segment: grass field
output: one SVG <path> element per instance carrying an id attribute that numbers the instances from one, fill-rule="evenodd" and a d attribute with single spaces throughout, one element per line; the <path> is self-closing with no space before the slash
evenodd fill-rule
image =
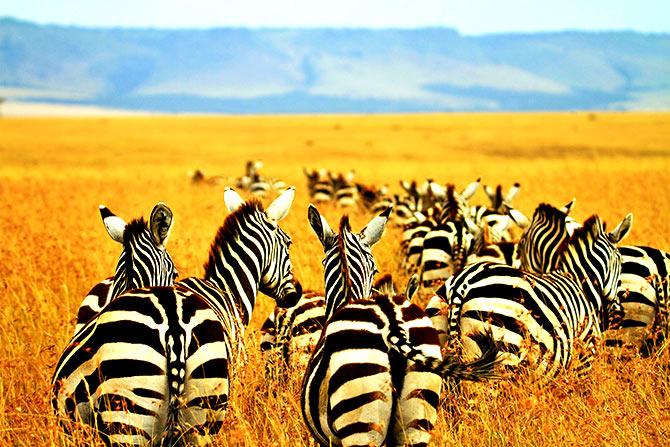
<path id="1" fill-rule="evenodd" d="M 631 237 L 624 242 L 670 249 L 670 114 L 567 114 L 520 114 L 383 116 L 98 118 L 80 119 L 0 119 L 0 445 L 25 446 L 87 444 L 82 434 L 70 439 L 59 434 L 48 401 L 49 382 L 56 360 L 72 332 L 77 305 L 93 284 L 112 273 L 121 248 L 107 236 L 96 208 L 101 202 L 126 219 L 148 214 L 156 201 L 165 201 L 175 213 L 175 224 L 168 247 L 182 277 L 200 274 L 215 231 L 226 215 L 222 198 L 223 186 L 191 185 L 187 172 L 199 167 L 211 175 L 241 176 L 245 160 L 258 157 L 265 162 L 263 173 L 297 185 L 297 196 L 290 214 L 281 226 L 294 238 L 291 254 L 296 273 L 305 288 L 323 288 L 322 249 L 307 222 L 308 199 L 302 167 L 355 168 L 359 182 L 390 184 L 396 190 L 398 179 L 433 179 L 462 186 L 480 176 L 485 184 L 523 184 L 515 205 L 529 216 L 540 201 L 563 205 L 574 196 L 578 199 L 574 215 L 581 220 L 596 212 L 613 224 L 631 210 L 636 216 Z M 667 445 L 670 435 L 670 378 L 666 359 L 603 360 L 598 362 L 590 379 L 576 384 L 570 381 L 543 389 L 524 383 L 498 383 L 470 389 L 467 395 L 448 399 L 460 412 L 459 422 L 443 411 L 434 436 L 435 445 L 475 446 L 522 445 Z M 300 372 L 294 372 L 288 384 L 265 383 L 257 329 L 272 307 L 271 299 L 260 298 L 247 337 L 249 363 L 237 367 L 227 425 L 219 438 L 220 445 L 287 446 L 311 444 L 299 407 Z M 399 267 L 400 230 L 390 228 L 374 251 L 381 271 L 392 271 L 402 285 L 406 279 Z M 353 229 L 360 229 L 372 216 L 352 210 Z M 342 212 L 331 207 L 319 207 L 334 226 Z M 480 191 L 472 201 L 484 203 L 486 196 Z"/>

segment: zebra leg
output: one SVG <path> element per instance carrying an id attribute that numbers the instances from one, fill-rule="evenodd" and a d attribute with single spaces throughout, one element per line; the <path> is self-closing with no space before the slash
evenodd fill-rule
<path id="1" fill-rule="evenodd" d="M 229 392 L 229 366 L 230 356 L 225 334 L 222 326 L 218 331 L 213 327 L 206 331 L 202 330 L 193 338 L 189 355 L 186 360 L 186 378 L 184 391 L 180 397 L 178 416 L 178 423 L 181 428 L 183 441 L 187 445 L 208 445 L 212 443 L 214 435 L 220 431 L 224 418 L 228 402 Z M 193 350 L 193 345 L 198 346 Z"/>
<path id="2" fill-rule="evenodd" d="M 441 390 L 442 378 L 437 374 L 423 370 L 412 362 L 408 362 L 402 387 L 398 392 L 398 400 L 395 412 L 394 437 L 396 445 L 403 446 L 427 446 L 430 442 L 432 429 L 437 419 L 437 408 Z"/>
<path id="3" fill-rule="evenodd" d="M 440 347 L 444 346 L 448 341 L 450 324 L 449 323 L 449 307 L 448 303 L 436 294 L 430 300 L 426 306 L 425 312 L 430 319 L 433 326 L 437 331 L 439 340 Z"/>
<path id="4" fill-rule="evenodd" d="M 338 371 L 329 378 L 329 419 L 335 435 L 340 440 L 343 447 L 367 446 L 382 446 L 385 442 L 392 414 L 393 398 L 393 388 L 390 367 L 384 371 L 363 376 L 354 372 L 357 376 L 350 379 L 341 385 L 339 381 L 346 375 L 346 371 Z M 371 364 L 363 363 L 359 364 L 351 363 L 345 369 L 363 369 Z"/>
<path id="5" fill-rule="evenodd" d="M 121 379 L 109 379 L 101 384 L 95 403 L 96 425 L 106 445 L 115 446 L 133 446 L 150 444 L 158 440 L 166 421 L 166 417 L 164 396 L 168 394 L 164 376 L 160 375 L 153 376 L 139 376 Z M 151 395 L 145 394 L 143 390 L 151 390 Z M 158 392 L 163 389 L 163 394 Z"/>
<path id="6" fill-rule="evenodd" d="M 586 377 L 592 368 L 593 359 L 597 356 L 596 347 L 601 337 L 600 331 L 596 327 L 592 327 L 588 332 L 581 340 L 581 343 L 578 339 L 575 344 L 575 348 L 577 351 L 577 364 L 575 368 L 575 372 L 580 379 Z"/>

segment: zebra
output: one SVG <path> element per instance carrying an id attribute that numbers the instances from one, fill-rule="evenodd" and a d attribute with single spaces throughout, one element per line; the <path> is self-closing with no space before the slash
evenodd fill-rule
<path id="1" fill-rule="evenodd" d="M 322 329 L 325 325 L 325 297 L 323 292 L 311 291 L 303 291 L 303 295 L 294 307 L 286 308 L 275 307 L 261 327 L 261 340 L 260 349 L 264 353 L 266 362 L 266 370 L 272 371 L 276 369 L 283 371 L 284 366 L 289 366 L 294 369 L 302 371 L 306 368 L 312 353 L 321 335 Z M 373 283 L 372 294 L 396 295 L 396 290 L 390 274 L 386 274 Z M 418 289 L 419 280 L 417 275 L 413 275 L 408 281 L 404 294 L 408 300 L 412 299 Z M 277 364 L 278 359 L 282 362 Z"/>
<path id="2" fill-rule="evenodd" d="M 465 265 L 470 255 L 478 250 L 480 243 L 480 230 L 469 218 L 467 205 L 460 195 L 456 193 L 454 185 L 450 184 L 447 189 L 440 213 L 435 224 L 424 236 L 421 247 L 419 266 L 421 273 L 421 282 L 424 287 L 429 287 L 444 280 L 454 274 L 460 272 Z"/>
<path id="3" fill-rule="evenodd" d="M 173 261 L 165 248 L 174 221 L 172 212 L 168 206 L 159 201 L 154 207 L 150 215 L 149 224 L 141 218 L 127 223 L 102 204 L 98 207 L 104 225 L 110 237 L 124 247 L 119 257 L 114 276 L 106 278 L 92 288 L 79 306 L 74 333 L 75 335 L 87 322 L 96 317 L 113 298 L 130 289 L 152 286 L 171 286 L 178 274 Z"/>
<path id="4" fill-rule="evenodd" d="M 491 242 L 490 232 L 487 235 L 487 225 L 474 231 L 475 233 L 475 241 L 473 250 L 468 255 L 466 265 L 472 264 L 478 262 L 485 261 L 501 263 L 517 268 L 521 268 L 520 252 L 519 248 L 524 242 L 503 241 Z M 521 229 L 527 230 L 531 222 L 519 211 L 512 207 L 507 202 L 503 202 L 503 207 L 511 220 Z M 569 236 L 577 228 L 582 225 L 567 215 L 577 199 L 573 199 L 558 210 L 566 215 L 566 224 Z M 549 271 L 543 270 L 532 271 L 535 273 L 546 273 Z M 527 234 L 522 234 L 521 240 L 529 239 Z M 541 206 L 552 208 L 551 205 L 546 204 Z"/>
<path id="5" fill-rule="evenodd" d="M 97 318 L 87 323 L 68 345 L 59 360 L 52 381 L 52 407 L 67 429 L 72 420 L 96 427 L 108 444 L 140 445 L 166 443 L 207 444 L 220 429 L 227 405 L 232 363 L 241 350 L 244 327 L 249 323 L 258 291 L 275 299 L 280 306 L 293 306 L 301 294 L 300 285 L 294 280 L 288 250 L 291 240 L 277 224 L 288 214 L 296 190 L 290 188 L 273 201 L 266 211 L 257 200 L 246 202 L 233 190 L 228 187 L 224 193 L 225 204 L 231 213 L 217 232 L 204 268 L 204 278 L 187 278 L 170 287 L 154 287 L 138 289 L 119 295 L 104 308 Z"/>
<path id="6" fill-rule="evenodd" d="M 215 186 L 221 184 L 225 182 L 224 176 L 218 175 L 211 176 L 207 176 L 203 170 L 198 168 L 193 171 L 190 171 L 189 174 L 192 183 L 196 185 L 206 184 Z"/>
<path id="7" fill-rule="evenodd" d="M 642 246 L 622 246 L 618 247 L 622 257 L 621 284 L 618 289 L 618 295 L 624 310 L 622 321 L 615 327 L 605 333 L 605 344 L 612 347 L 622 347 L 626 344 L 630 344 L 644 356 L 651 355 L 659 349 L 670 332 L 668 320 L 668 300 L 670 296 L 670 254 L 657 248 Z M 521 267 L 534 272 L 545 272 L 553 270 L 557 251 L 561 244 L 579 225 L 568 214 L 574 204 L 574 200 L 561 210 L 554 210 L 557 219 L 564 219 L 566 223 L 566 230 L 560 231 L 560 227 L 547 225 L 547 214 L 553 211 L 537 208 L 531 223 L 520 211 L 511 209 L 511 216 L 523 226 L 528 227 L 519 244 Z"/>
<path id="8" fill-rule="evenodd" d="M 331 180 L 333 187 L 334 199 L 337 205 L 341 207 L 352 207 L 358 202 L 358 193 L 356 185 L 354 182 L 355 171 L 351 170 L 345 174 L 341 173 L 336 176 L 331 176 Z"/>
<path id="9" fill-rule="evenodd" d="M 333 185 L 331 179 L 331 175 L 329 171 L 325 169 L 313 169 L 309 171 L 303 167 L 303 171 L 307 179 L 308 192 L 311 200 L 317 203 L 329 202 L 333 200 L 334 194 Z"/>
<path id="10" fill-rule="evenodd" d="M 258 160 L 248 160 L 245 165 L 245 174 L 235 180 L 235 186 L 240 189 L 245 190 L 249 190 L 255 178 L 259 177 L 258 170 L 263 167 L 262 161 Z"/>
<path id="11" fill-rule="evenodd" d="M 403 240 L 400 247 L 404 253 L 403 265 L 406 271 L 412 273 L 420 269 L 422 264 L 424 238 L 432 231 L 437 230 L 434 236 L 440 238 L 445 235 L 441 232 L 445 228 L 437 228 L 446 223 L 444 216 L 451 216 L 452 220 L 466 219 L 469 213 L 467 201 L 476 191 L 479 186 L 481 179 L 469 184 L 460 194 L 456 192 L 453 185 L 449 185 L 443 190 L 440 185 L 428 179 L 426 189 L 430 191 L 428 199 L 422 200 L 425 204 L 429 199 L 433 205 L 420 212 L 416 212 L 412 218 L 407 220 L 403 228 Z M 471 231 L 476 231 L 476 227 L 467 224 Z M 433 197 L 440 197 L 439 201 L 435 201 Z M 430 256 L 438 254 L 434 251 Z M 441 265 L 442 261 L 435 259 Z M 443 269 L 438 267 L 435 263 L 435 268 Z"/>
<path id="12" fill-rule="evenodd" d="M 508 191 L 506 195 L 503 196 L 501 184 L 494 189 L 488 185 L 484 186 L 484 190 L 491 202 L 491 206 L 470 206 L 470 219 L 484 231 L 484 239 L 486 243 L 508 242 L 512 241 L 512 236 L 509 231 L 513 220 L 508 214 L 507 209 L 520 190 L 520 185 L 517 181 Z"/>
<path id="13" fill-rule="evenodd" d="M 361 204 L 364 209 L 376 214 L 384 211 L 390 206 L 394 205 L 395 200 L 394 197 L 389 194 L 387 185 L 382 185 L 379 189 L 371 185 L 366 185 L 358 183 L 355 183 L 357 190 L 357 194 L 360 199 Z"/>
<path id="14" fill-rule="evenodd" d="M 326 288 L 326 325 L 305 373 L 301 396 L 303 416 L 310 431 L 320 445 L 428 445 L 431 429 L 435 422 L 443 375 L 478 380 L 490 378 L 497 350 L 489 349 L 481 359 L 469 364 L 445 363 L 442 358 L 436 332 L 421 309 L 408 301 L 405 296 L 372 295 L 372 278 L 377 269 L 370 249 L 381 237 L 391 211 L 390 208 L 377 216 L 357 235 L 351 231 L 347 215 L 342 218 L 337 235 L 314 207 L 309 207 L 309 221 L 325 250 L 324 273 Z"/>
<path id="15" fill-rule="evenodd" d="M 425 213 L 419 212 L 415 212 L 413 217 L 403 227 L 401 249 L 404 254 L 402 264 L 406 272 L 410 273 L 415 273 L 419 270 L 422 255 L 424 238 L 437 224 L 436 218 L 433 216 L 433 212 L 438 210 L 434 207 Z"/>
<path id="16" fill-rule="evenodd" d="M 553 272 L 540 275 L 496 263 L 482 262 L 471 265 L 445 283 L 431 301 L 433 310 L 440 309 L 433 304 L 436 299 L 442 302 L 443 310 L 429 313 L 434 325 L 442 329 L 441 340 L 447 339 L 454 348 L 459 336 L 465 353 L 475 354 L 482 348 L 469 336 L 473 331 L 478 332 L 484 327 L 492 326 L 494 335 L 505 352 L 505 362 L 513 367 L 523 363 L 543 380 L 554 378 L 564 369 L 573 367 L 581 376 L 590 369 L 596 343 L 610 318 L 618 318 L 621 314 L 621 304 L 616 294 L 621 272 L 621 256 L 615 245 L 629 233 L 632 223 L 632 215 L 628 214 L 611 233 L 607 233 L 598 216 L 592 216 L 563 243 Z M 565 220 L 558 218 L 553 223 L 558 226 L 565 226 Z M 575 354 L 579 347 L 585 347 L 575 359 Z"/>

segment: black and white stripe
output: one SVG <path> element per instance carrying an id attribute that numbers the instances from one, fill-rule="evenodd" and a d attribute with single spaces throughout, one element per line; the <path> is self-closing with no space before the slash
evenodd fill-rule
<path id="1" fill-rule="evenodd" d="M 356 205 L 358 201 L 358 191 L 354 179 L 355 172 L 352 170 L 345 174 L 341 173 L 336 176 L 331 176 L 331 180 L 333 187 L 333 197 L 336 203 L 340 207 L 352 207 Z"/>
<path id="2" fill-rule="evenodd" d="M 659 349 L 670 332 L 668 317 L 668 301 L 670 297 L 670 254 L 656 248 L 643 246 L 620 246 L 619 250 L 622 256 L 621 284 L 617 292 L 623 308 L 623 318 L 620 324 L 605 333 L 606 345 L 617 346 L 631 345 L 645 355 L 651 355 Z M 580 225 L 567 215 L 574 204 L 574 200 L 558 211 L 547 205 L 541 205 L 534 214 L 532 222 L 516 210 L 512 210 L 511 216 L 523 226 L 527 228 L 519 244 L 521 268 L 535 272 L 545 272 L 553 270 L 559 246 Z M 565 225 L 552 223 L 549 215 L 555 215 L 556 221 L 565 221 Z"/>
<path id="3" fill-rule="evenodd" d="M 113 213 L 104 205 L 100 205 L 99 209 L 104 224 L 111 238 L 124 246 L 115 270 L 115 275 L 102 281 L 91 289 L 80 305 L 77 315 L 75 334 L 89 321 L 97 316 L 112 299 L 125 291 L 137 288 L 153 286 L 171 286 L 178 275 L 173 262 L 165 247 L 173 222 L 173 213 L 165 204 L 159 202 L 152 210 L 148 224 L 142 219 L 136 219 L 127 224 L 124 220 Z"/>
<path id="4" fill-rule="evenodd" d="M 325 325 L 325 298 L 323 292 L 305 291 L 294 307 L 287 308 L 275 307 L 261 327 L 261 343 L 260 347 L 265 357 L 267 369 L 283 373 L 285 366 L 301 371 L 306 368 L 313 351 L 321 335 L 321 331 Z"/>
<path id="5" fill-rule="evenodd" d="M 334 196 L 333 185 L 331 179 L 331 175 L 329 171 L 325 169 L 313 169 L 309 171 L 306 169 L 302 169 L 307 179 L 307 184 L 310 200 L 316 203 L 323 203 L 332 201 Z"/>
<path id="6" fill-rule="evenodd" d="M 450 341 L 455 346 L 459 337 L 465 353 L 477 355 L 481 348 L 470 336 L 492 326 L 494 336 L 499 342 L 509 365 L 526 364 L 540 376 L 553 377 L 565 368 L 574 367 L 582 373 L 590 368 L 595 345 L 607 323 L 608 318 L 622 311 L 616 292 L 620 280 L 621 256 L 614 245 L 629 232 L 632 216 L 628 215 L 612 233 L 606 233 L 599 219 L 595 216 L 586 221 L 583 228 L 575 231 L 572 237 L 562 245 L 554 271 L 545 275 L 537 275 L 504 265 L 484 262 L 469 266 L 460 274 L 451 278 L 438 292 L 442 297 L 443 312 L 432 313 L 433 324 L 444 326 L 446 314 Z"/>
<path id="7" fill-rule="evenodd" d="M 421 282 L 424 287 L 431 287 L 460 272 L 466 264 L 471 254 L 475 253 L 478 249 L 480 230 L 469 218 L 467 204 L 460 194 L 456 193 L 454 185 L 449 184 L 435 224 L 424 236 L 421 248 L 420 268 L 421 272 Z"/>
<path id="8" fill-rule="evenodd" d="M 286 365 L 295 370 L 304 371 L 321 335 L 322 330 L 325 325 L 325 297 L 323 292 L 303 291 L 303 295 L 294 307 L 286 308 L 275 307 L 261 327 L 261 343 L 260 347 L 265 356 L 267 369 L 281 373 Z M 396 290 L 391 275 L 387 274 L 375 281 L 372 290 L 374 294 L 396 295 Z M 418 275 L 413 275 L 408 282 L 404 295 L 410 299 L 416 293 L 418 286 Z"/>
<path id="9" fill-rule="evenodd" d="M 212 435 L 220 430 L 228 400 L 232 365 L 242 345 L 240 338 L 251 317 L 258 290 L 274 298 L 279 305 L 293 306 L 302 292 L 293 279 L 288 251 L 290 239 L 277 225 L 288 212 L 295 192 L 292 187 L 281 195 L 264 211 L 258 202 L 245 203 L 238 194 L 228 188 L 224 195 L 226 205 L 232 212 L 217 233 L 206 264 L 204 278 L 187 278 L 173 287 L 154 287 L 135 290 L 122 294 L 111 301 L 96 318 L 85 325 L 66 348 L 58 363 L 52 382 L 52 407 L 63 422 L 77 420 L 97 428 L 108 444 L 143 445 L 150 443 L 202 444 L 211 442 Z"/>
<path id="10" fill-rule="evenodd" d="M 432 428 L 436 418 L 442 379 L 440 374 L 478 379 L 488 377 L 492 367 L 491 357 L 478 364 L 463 365 L 443 363 L 435 331 L 423 311 L 404 296 L 372 295 L 371 280 L 376 269 L 370 248 L 381 236 L 391 209 L 374 218 L 359 234 L 352 233 L 346 216 L 341 220 L 339 234 L 335 234 L 322 216 L 311 206 L 310 222 L 325 249 L 324 274 L 326 285 L 326 325 L 306 372 L 301 399 L 303 415 L 310 431 L 320 445 L 428 445 Z"/>

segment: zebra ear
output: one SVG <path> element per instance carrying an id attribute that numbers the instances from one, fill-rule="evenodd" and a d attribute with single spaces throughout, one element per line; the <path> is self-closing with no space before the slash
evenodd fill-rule
<path id="1" fill-rule="evenodd" d="M 507 202 L 503 202 L 503 206 L 507 208 L 507 214 L 512 220 L 516 225 L 523 229 L 529 228 L 530 224 L 530 220 L 522 213 L 514 208 L 511 207 Z"/>
<path id="2" fill-rule="evenodd" d="M 630 232 L 632 227 L 633 219 L 633 214 L 629 213 L 617 226 L 613 231 L 608 234 L 608 237 L 612 243 L 617 244 L 627 236 Z"/>
<path id="3" fill-rule="evenodd" d="M 274 222 L 276 223 L 285 218 L 289 211 L 293 202 L 295 195 L 295 187 L 291 186 L 278 196 L 269 206 L 266 211 L 266 215 Z"/>
<path id="4" fill-rule="evenodd" d="M 126 225 L 126 222 L 121 218 L 117 216 L 110 210 L 105 206 L 101 204 L 99 207 L 100 214 L 104 225 L 108 233 L 113 240 L 120 243 L 123 243 L 123 236 Z"/>
<path id="5" fill-rule="evenodd" d="M 308 208 L 308 219 L 311 226 L 324 248 L 328 248 L 336 237 L 335 233 L 334 233 L 326 220 L 318 211 L 314 205 L 310 204 Z"/>
<path id="6" fill-rule="evenodd" d="M 520 190 L 520 183 L 516 182 L 509 190 L 507 194 L 504 198 L 504 202 L 511 203 L 514 198 L 515 198 Z"/>
<path id="7" fill-rule="evenodd" d="M 355 170 L 351 169 L 347 174 L 346 173 L 345 180 L 349 182 L 353 182 L 353 180 L 355 176 Z"/>
<path id="8" fill-rule="evenodd" d="M 464 200 L 469 200 L 475 193 L 480 185 L 481 179 L 481 177 L 476 180 L 476 181 L 471 183 L 462 191 L 461 196 Z"/>
<path id="9" fill-rule="evenodd" d="M 362 238 L 362 242 L 366 243 L 370 247 L 378 242 L 383 234 L 385 226 L 388 221 L 389 216 L 393 208 L 393 204 L 387 208 L 387 209 L 371 220 L 368 224 L 361 232 Z"/>
<path id="10" fill-rule="evenodd" d="M 435 197 L 444 197 L 446 194 L 446 188 L 439 184 L 431 181 L 430 185 L 429 186 L 429 192 Z"/>
<path id="11" fill-rule="evenodd" d="M 484 186 L 484 191 L 492 203 L 495 201 L 495 191 L 491 186 L 485 185 Z"/>
<path id="12" fill-rule="evenodd" d="M 161 246 L 165 245 L 169 237 L 173 222 L 173 214 L 170 208 L 162 202 L 158 202 L 155 206 L 152 211 L 150 218 L 150 222 L 149 226 L 152 237 L 157 246 Z"/>
<path id="13" fill-rule="evenodd" d="M 231 187 L 227 187 L 224 191 L 224 202 L 229 212 L 233 212 L 240 208 L 245 202 L 243 198 Z"/>
<path id="14" fill-rule="evenodd" d="M 406 300 L 411 301 L 413 297 L 416 293 L 418 291 L 419 285 L 419 277 L 416 273 L 412 275 L 408 281 L 405 291 Z"/>
<path id="15" fill-rule="evenodd" d="M 568 216 L 572 209 L 576 201 L 576 198 L 574 198 L 563 207 L 559 209 Z"/>

